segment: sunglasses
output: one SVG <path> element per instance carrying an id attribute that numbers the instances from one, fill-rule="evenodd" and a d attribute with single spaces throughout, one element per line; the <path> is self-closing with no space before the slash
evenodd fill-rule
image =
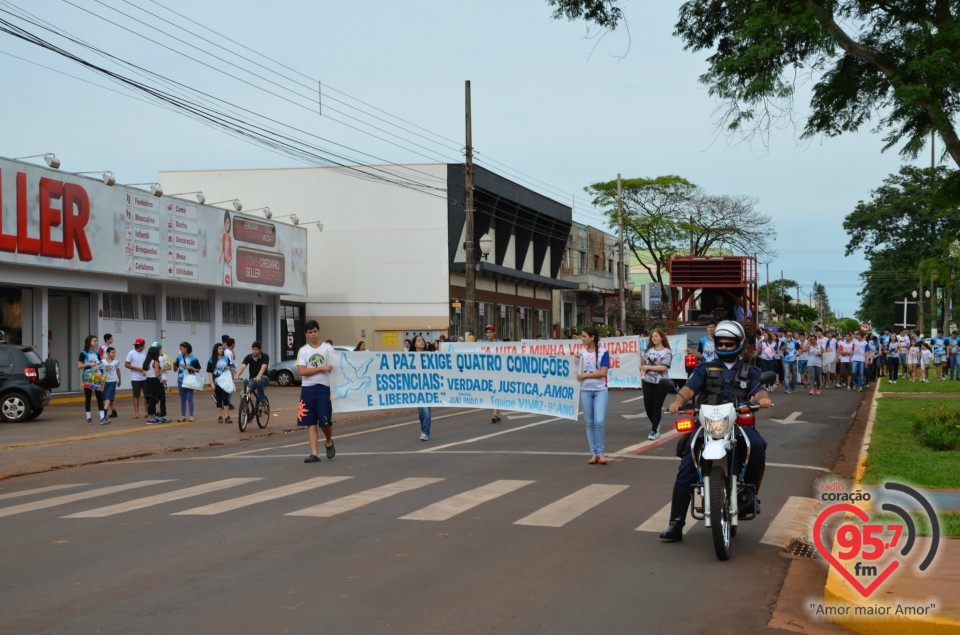
<path id="1" fill-rule="evenodd" d="M 735 342 L 718 341 L 714 343 L 716 349 L 725 350 L 733 350 L 735 349 L 740 345 Z"/>

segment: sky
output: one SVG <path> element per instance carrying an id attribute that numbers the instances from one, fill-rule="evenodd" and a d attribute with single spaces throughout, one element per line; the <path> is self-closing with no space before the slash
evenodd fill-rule
<path id="1" fill-rule="evenodd" d="M 859 306 L 860 273 L 867 267 L 860 253 L 846 258 L 843 218 L 905 162 L 894 149 L 882 153 L 882 133 L 866 130 L 836 138 L 799 139 L 807 108 L 806 85 L 798 92 L 794 122 L 774 130 L 767 143 L 742 141 L 718 127 L 718 102 L 697 79 L 706 69 L 706 53 L 689 53 L 672 34 L 680 2 L 623 1 L 627 25 L 605 34 L 585 23 L 553 20 L 546 0 L 387 0 L 254 2 L 247 0 L 0 0 L 0 17 L 102 67 L 147 82 L 117 58 L 204 93 L 218 109 L 285 130 L 351 163 L 463 162 L 465 81 L 471 81 L 472 137 L 478 163 L 574 208 L 575 221 L 607 229 L 603 217 L 589 206 L 583 187 L 611 179 L 680 175 L 710 194 L 747 195 L 773 220 L 775 257 L 759 264 L 760 284 L 783 276 L 797 281 L 804 299 L 820 281 L 836 314 L 851 317 Z M 64 171 L 113 171 L 121 184 L 153 182 L 159 171 L 300 166 L 305 162 L 225 133 L 150 102 L 144 96 L 55 53 L 0 32 L 0 156 L 17 157 L 54 151 Z M 105 58 L 63 38 L 63 33 L 114 56 Z M 302 221 L 323 221 L 320 210 L 296 210 Z M 58 31 L 59 35 L 22 21 L 25 17 Z M 909 163 L 929 163 L 928 153 Z"/>

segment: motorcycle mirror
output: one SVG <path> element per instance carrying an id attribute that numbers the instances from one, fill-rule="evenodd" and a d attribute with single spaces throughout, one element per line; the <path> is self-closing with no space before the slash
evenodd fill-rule
<path id="1" fill-rule="evenodd" d="M 777 380 L 775 372 L 767 371 L 762 373 L 761 372 L 760 381 L 761 384 L 767 386 L 771 386 L 775 384 Z"/>

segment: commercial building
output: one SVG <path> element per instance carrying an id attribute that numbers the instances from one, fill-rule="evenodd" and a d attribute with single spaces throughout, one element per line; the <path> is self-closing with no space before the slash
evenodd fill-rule
<path id="1" fill-rule="evenodd" d="M 214 342 L 225 332 L 236 338 L 241 353 L 257 338 L 271 351 L 280 348 L 281 325 L 280 294 L 303 295 L 306 290 L 306 233 L 303 229 L 178 198 L 112 183 L 112 178 L 95 179 L 0 157 L 0 327 L 9 343 L 33 345 L 43 357 L 59 359 L 62 371 L 61 391 L 79 390 L 80 380 L 75 364 L 87 336 L 112 333 L 119 358 L 123 360 L 137 338 L 163 341 L 165 353 L 175 357 L 179 341 L 190 341 L 202 362 L 208 358 Z"/>
<path id="2" fill-rule="evenodd" d="M 181 191 L 202 190 L 208 197 L 236 198 L 250 208 L 269 207 L 274 218 L 293 215 L 309 229 L 307 241 L 312 263 L 308 272 L 306 299 L 284 297 L 282 310 L 296 325 L 311 317 L 321 323 L 321 337 L 350 346 L 363 339 L 373 350 L 400 350 L 404 339 L 421 332 L 431 341 L 442 335 L 464 337 L 466 184 L 463 164 L 421 164 L 343 167 L 160 172 L 159 179 L 166 189 Z M 552 290 L 576 286 L 557 279 L 572 221 L 572 209 L 478 166 L 474 176 L 475 213 L 476 293 L 480 325 L 495 324 L 502 339 L 548 336 L 553 332 Z M 489 250 L 482 256 L 481 245 Z"/>

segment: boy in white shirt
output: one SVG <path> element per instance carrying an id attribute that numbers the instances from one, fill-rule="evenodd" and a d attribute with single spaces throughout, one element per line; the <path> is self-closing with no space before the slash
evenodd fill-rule
<path id="1" fill-rule="evenodd" d="M 311 454 L 303 461 L 307 463 L 319 462 L 319 435 L 318 428 L 322 429 L 325 439 L 325 452 L 328 459 L 334 458 L 336 451 L 332 437 L 332 411 L 329 374 L 333 369 L 330 356 L 335 351 L 331 345 L 321 341 L 319 331 L 319 323 L 315 320 L 308 320 L 305 324 L 305 333 L 307 342 L 298 353 L 298 371 L 302 381 L 297 426 L 307 427 Z"/>

